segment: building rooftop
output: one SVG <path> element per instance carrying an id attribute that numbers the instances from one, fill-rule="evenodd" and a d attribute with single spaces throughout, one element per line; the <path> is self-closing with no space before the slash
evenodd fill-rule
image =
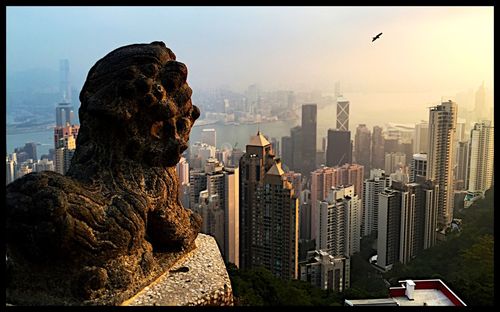
<path id="1" fill-rule="evenodd" d="M 269 175 L 273 175 L 282 176 L 284 173 L 283 169 L 281 167 L 281 162 L 275 162 L 272 167 L 268 170 L 267 174 Z"/>
<path id="2" fill-rule="evenodd" d="M 389 288 L 390 298 L 373 299 L 345 300 L 345 305 L 351 306 L 360 305 L 387 305 L 410 306 L 467 306 L 444 282 L 439 279 L 430 279 L 428 280 L 407 280 L 399 281 L 401 286 Z"/>
<path id="3" fill-rule="evenodd" d="M 248 145 L 255 146 L 266 146 L 272 144 L 259 132 L 261 131 L 258 131 L 256 136 L 252 136 Z"/>

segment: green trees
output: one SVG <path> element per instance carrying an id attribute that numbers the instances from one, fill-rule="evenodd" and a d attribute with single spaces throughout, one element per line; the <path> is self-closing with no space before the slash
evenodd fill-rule
<path id="1" fill-rule="evenodd" d="M 283 306 L 287 305 L 292 306 L 338 306 L 344 304 L 340 295 L 334 292 L 322 290 L 313 286 L 306 282 L 297 280 L 287 281 L 282 280 L 273 276 L 270 271 L 262 267 L 249 270 L 240 270 L 235 266 L 231 264 L 228 267 L 228 272 L 231 280 L 235 301 L 235 305 L 252 306 L 262 306 L 266 305 L 273 306 Z"/>
<path id="2" fill-rule="evenodd" d="M 484 200 L 479 200 L 469 208 L 455 213 L 455 217 L 462 219 L 462 227 L 460 232 L 453 232 L 449 234 L 446 241 L 424 251 L 407 265 L 396 263 L 391 271 L 381 274 L 368 263 L 368 258 L 376 253 L 373 248 L 374 238 L 364 238 L 361 243 L 361 252 L 351 256 L 351 288 L 347 289 L 342 293 L 321 290 L 303 281 L 285 281 L 275 278 L 270 272 L 263 268 L 258 268 L 251 270 L 239 270 L 233 265 L 228 265 L 228 271 L 231 279 L 236 305 L 312 305 L 316 306 L 343 305 L 344 298 L 353 299 L 388 298 L 388 286 L 384 284 L 384 277 L 393 286 L 399 286 L 398 280 L 411 279 L 441 279 L 469 306 L 493 305 L 494 299 L 494 277 L 493 266 L 494 243 L 493 200 L 494 188 L 487 192 Z"/>
<path id="3" fill-rule="evenodd" d="M 399 264 L 394 266 L 392 270 L 384 275 L 392 285 L 398 285 L 397 281 L 408 278 L 417 279 L 440 278 L 469 306 L 493 305 L 494 300 L 493 285 L 494 281 L 493 266 L 494 240 L 493 232 L 494 228 L 493 219 L 493 195 L 494 191 L 492 187 L 486 194 L 485 198 L 474 203 L 470 208 L 455 212 L 455 218 L 462 218 L 462 230 L 458 233 L 453 233 L 448 236 L 447 241 L 443 242 L 432 248 L 426 250 L 406 266 Z"/>

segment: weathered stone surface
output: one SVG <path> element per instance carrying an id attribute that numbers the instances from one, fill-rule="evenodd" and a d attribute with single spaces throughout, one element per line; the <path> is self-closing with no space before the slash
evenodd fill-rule
<path id="1" fill-rule="evenodd" d="M 52 172 L 31 173 L 7 185 L 6 217 L 7 259 L 7 302 L 17 305 L 43 304 L 84 305 L 118 304 L 158 277 L 177 259 L 192 248 L 201 225 L 201 217 L 182 207 L 178 197 L 178 181 L 174 166 L 187 146 L 191 126 L 199 116 L 199 109 L 191 103 L 191 90 L 186 81 L 187 69 L 161 41 L 148 44 L 135 44 L 116 49 L 97 62 L 91 69 L 80 95 L 81 106 L 79 112 L 81 126 L 77 140 L 77 148 L 68 172 L 65 176 Z"/>
<path id="2" fill-rule="evenodd" d="M 171 269 L 131 298 L 122 303 L 122 305 L 131 306 L 186 306 L 201 305 L 224 306 L 233 305 L 233 297 L 231 283 L 226 268 L 215 239 L 211 236 L 200 233 L 195 241 L 197 247 L 182 257 Z"/>

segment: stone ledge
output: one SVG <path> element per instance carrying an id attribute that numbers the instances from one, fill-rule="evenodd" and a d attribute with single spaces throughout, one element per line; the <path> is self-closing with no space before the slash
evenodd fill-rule
<path id="1" fill-rule="evenodd" d="M 211 236 L 203 234 L 199 234 L 195 240 L 196 248 L 188 253 L 174 265 L 171 269 L 135 295 L 121 304 L 125 306 L 177 306 L 210 305 L 222 306 L 233 305 L 233 299 L 231 283 L 226 268 L 215 239 Z"/>

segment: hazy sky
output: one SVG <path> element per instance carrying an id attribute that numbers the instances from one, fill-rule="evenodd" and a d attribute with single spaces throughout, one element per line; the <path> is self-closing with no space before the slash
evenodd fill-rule
<path id="1" fill-rule="evenodd" d="M 59 59 L 68 58 L 70 62 L 72 82 L 79 90 L 90 68 L 96 61 L 115 48 L 132 43 L 147 43 L 158 40 L 165 42 L 189 69 L 188 81 L 195 88 L 210 88 L 225 85 L 241 91 L 251 84 L 257 82 L 266 89 L 283 88 L 319 89 L 332 92 L 336 80 L 366 91 L 453 92 L 476 87 L 484 80 L 489 88 L 493 83 L 493 7 L 7 7 L 7 72 L 39 68 L 58 70 Z M 380 32 L 384 32 L 380 39 L 372 43 L 370 38 Z"/>

